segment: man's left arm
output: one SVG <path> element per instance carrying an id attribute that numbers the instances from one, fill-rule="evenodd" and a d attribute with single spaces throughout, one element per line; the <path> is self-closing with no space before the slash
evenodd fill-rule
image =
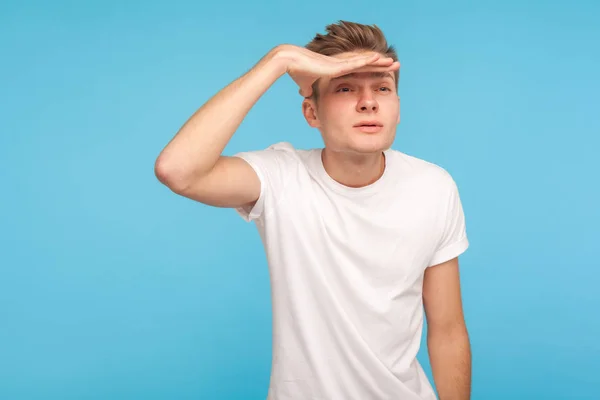
<path id="1" fill-rule="evenodd" d="M 423 285 L 423 298 L 428 327 L 427 338 L 427 344 L 434 381 L 440 400 L 469 400 L 471 389 L 471 354 L 470 343 L 463 312 L 459 275 L 459 268 L 458 257 L 426 269 Z"/>

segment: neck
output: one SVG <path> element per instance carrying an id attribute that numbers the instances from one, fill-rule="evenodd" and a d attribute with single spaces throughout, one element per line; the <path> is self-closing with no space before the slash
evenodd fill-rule
<path id="1" fill-rule="evenodd" d="M 370 185 L 380 179 L 384 173 L 386 161 L 385 156 L 383 152 L 364 154 L 341 152 L 334 152 L 324 147 L 321 156 L 324 168 L 330 177 L 339 183 L 346 186 L 354 188 L 358 188 Z"/>

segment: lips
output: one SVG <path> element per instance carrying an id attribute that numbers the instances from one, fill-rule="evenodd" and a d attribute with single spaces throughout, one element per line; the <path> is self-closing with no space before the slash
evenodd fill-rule
<path id="1" fill-rule="evenodd" d="M 354 128 L 358 130 L 363 133 L 367 133 L 371 134 L 380 132 L 381 131 L 383 126 L 380 122 L 376 121 L 362 121 L 354 125 Z"/>
<path id="2" fill-rule="evenodd" d="M 354 125 L 354 127 L 381 127 L 383 126 L 380 122 L 376 121 L 362 121 Z"/>

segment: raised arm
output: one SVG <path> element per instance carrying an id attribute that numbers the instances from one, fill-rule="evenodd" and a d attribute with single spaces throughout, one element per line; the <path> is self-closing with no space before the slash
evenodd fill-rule
<path id="1" fill-rule="evenodd" d="M 300 93 L 304 96 L 311 95 L 311 86 L 319 77 L 342 75 L 351 71 L 367 68 L 375 70 L 387 70 L 393 68 L 393 60 L 374 53 L 369 53 L 343 60 L 314 53 L 304 48 L 291 45 L 279 45 L 265 56 L 248 72 L 228 85 L 196 111 L 186 122 L 159 155 L 155 163 L 155 173 L 158 179 L 174 192 L 206 204 L 221 207 L 239 207 L 251 205 L 257 200 L 260 193 L 260 182 L 252 167 L 240 158 L 223 156 L 222 152 L 252 107 L 277 79 L 288 72 L 300 88 Z"/>
<path id="2" fill-rule="evenodd" d="M 250 166 L 242 159 L 222 156 L 223 150 L 251 108 L 273 83 L 286 72 L 286 67 L 279 51 L 273 50 L 262 59 L 248 72 L 225 87 L 197 110 L 185 123 L 159 155 L 155 164 L 155 174 L 160 181 L 176 193 L 210 205 L 228 207 L 236 207 L 256 201 L 260 192 L 260 184 L 256 175 Z"/>

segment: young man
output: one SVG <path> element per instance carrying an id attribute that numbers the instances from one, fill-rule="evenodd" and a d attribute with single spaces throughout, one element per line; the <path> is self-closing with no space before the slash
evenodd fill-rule
<path id="1" fill-rule="evenodd" d="M 338 400 L 428 400 L 437 398 L 416 357 L 420 346 L 424 308 L 428 326 L 427 341 L 435 385 L 441 400 L 465 400 L 470 398 L 470 346 L 462 310 L 457 257 L 468 248 L 464 217 L 457 187 L 451 176 L 440 167 L 391 148 L 400 118 L 398 88 L 399 64 L 394 50 L 377 27 L 342 21 L 327 27 L 327 35 L 318 34 L 306 48 L 283 44 L 274 48 L 247 73 L 215 95 L 192 116 L 160 154 L 155 165 L 156 177 L 174 192 L 212 206 L 234 208 L 247 221 L 254 221 L 261 235 L 267 255 L 271 279 L 273 307 L 273 355 L 269 400 L 333 399 Z M 320 130 L 325 145 L 323 149 L 296 150 L 289 142 L 276 143 L 265 150 L 244 152 L 228 158 L 221 153 L 251 107 L 277 79 L 287 73 L 296 81 L 304 98 L 302 111 L 309 125 Z"/>

